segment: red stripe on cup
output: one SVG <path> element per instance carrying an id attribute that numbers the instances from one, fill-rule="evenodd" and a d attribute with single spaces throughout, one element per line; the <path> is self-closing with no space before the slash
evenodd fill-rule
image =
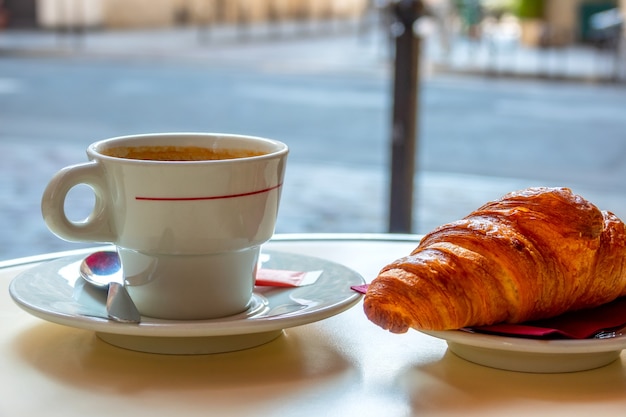
<path id="1" fill-rule="evenodd" d="M 249 196 L 268 192 L 281 187 L 282 183 L 275 185 L 275 186 L 260 190 L 249 192 L 236 194 L 226 195 L 213 196 L 187 197 L 158 197 L 136 196 L 135 199 L 141 201 L 189 201 L 212 200 L 234 198 Z"/>

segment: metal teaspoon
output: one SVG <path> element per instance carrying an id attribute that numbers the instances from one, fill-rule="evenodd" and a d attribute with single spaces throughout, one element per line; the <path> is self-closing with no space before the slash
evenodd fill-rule
<path id="1" fill-rule="evenodd" d="M 626 327 L 623 327 L 623 328 L 611 331 L 602 331 L 595 334 L 594 338 L 599 339 L 607 339 L 612 338 L 619 337 L 625 334 L 626 334 Z"/>
<path id="2" fill-rule="evenodd" d="M 81 277 L 86 281 L 92 285 L 99 288 L 107 289 L 107 298 L 106 305 L 108 317 L 115 321 L 127 323 L 140 323 L 141 316 L 123 284 L 123 276 L 120 259 L 116 252 L 108 251 L 99 251 L 87 256 L 82 262 L 79 269 Z"/>

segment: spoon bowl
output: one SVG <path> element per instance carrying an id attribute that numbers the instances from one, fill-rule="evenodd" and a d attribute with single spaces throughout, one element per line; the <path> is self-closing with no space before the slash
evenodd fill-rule
<path id="1" fill-rule="evenodd" d="M 80 266 L 80 273 L 81 277 L 91 284 L 97 287 L 104 288 L 108 287 L 111 282 L 123 284 L 124 279 L 120 260 L 118 254 L 112 251 L 99 251 L 86 256 Z"/>
<path id="2" fill-rule="evenodd" d="M 127 323 L 140 323 L 141 316 L 124 286 L 124 280 L 122 266 L 117 252 L 109 251 L 98 251 L 87 256 L 81 263 L 79 270 L 81 277 L 90 284 L 98 288 L 107 289 L 107 298 L 106 305 L 108 317 L 112 320 Z"/>

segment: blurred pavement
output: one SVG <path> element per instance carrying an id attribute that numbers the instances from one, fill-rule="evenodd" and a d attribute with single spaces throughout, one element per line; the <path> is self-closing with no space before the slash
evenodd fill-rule
<path id="1" fill-rule="evenodd" d="M 192 28 L 106 32 L 88 32 L 80 36 L 42 31 L 0 31 L 0 57 L 79 57 L 86 60 L 150 60 L 178 63 L 201 63 L 205 66 L 236 69 L 248 65 L 285 74 L 317 74 L 322 77 L 332 74 L 370 74 L 374 76 L 388 76 L 391 66 L 388 38 L 378 30 L 360 31 L 359 23 L 339 25 L 335 22 L 324 22 L 315 27 L 284 26 L 277 35 L 268 27 L 249 28 L 242 32 L 233 27 L 213 28 L 206 32 Z M 299 162 L 289 164 L 277 233 L 320 232 L 353 232 L 372 233 L 385 232 L 387 225 L 387 172 L 362 166 Z M 61 241 L 50 235 L 41 220 L 38 204 L 42 189 L 31 184 L 45 184 L 52 173 L 66 165 L 84 161 L 83 147 L 61 144 L 38 148 L 35 143 L 15 143 L 0 135 L 0 155 L 11 155 L 0 164 L 0 230 L 3 235 L 0 244 L 0 260 L 52 251 L 73 249 L 82 246 Z M 424 233 L 439 224 L 457 219 L 482 204 L 507 192 L 528 186 L 528 179 L 459 174 L 421 170 L 416 177 L 415 233 Z M 460 44 L 455 56 L 442 56 L 435 39 L 427 39 L 422 62 L 424 78 L 447 74 L 483 71 L 480 61 L 462 61 L 470 46 Z M 589 66 L 588 49 L 571 49 L 566 72 L 561 71 L 559 77 L 594 80 L 611 74 Z M 600 191 L 592 186 L 578 190 L 591 200 L 626 208 L 626 196 Z M 526 66 L 506 71 L 506 75 L 547 77 L 542 67 Z M 18 88 L 0 72 L 0 95 Z M 524 49 L 526 63 L 533 51 Z M 332 187 L 337 178 L 341 178 L 341 187 Z M 33 157 L 42 163 L 33 164 Z"/>

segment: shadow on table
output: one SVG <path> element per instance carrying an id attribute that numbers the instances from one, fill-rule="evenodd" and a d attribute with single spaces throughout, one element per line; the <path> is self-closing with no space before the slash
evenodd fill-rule
<path id="1" fill-rule="evenodd" d="M 398 376 L 398 383 L 406 390 L 415 414 L 432 412 L 445 413 L 465 413 L 471 410 L 479 411 L 483 409 L 487 411 L 501 410 L 503 415 L 507 414 L 506 410 L 524 415 L 525 410 L 530 414 L 542 413 L 536 406 L 542 403 L 560 403 L 572 405 L 589 403 L 593 405 L 618 398 L 622 398 L 626 389 L 626 373 L 620 359 L 602 368 L 579 372 L 546 374 L 515 372 L 496 369 L 475 364 L 460 358 L 448 350 L 440 361 L 421 366 L 412 367 Z"/>
<path id="2" fill-rule="evenodd" d="M 46 323 L 29 328 L 15 340 L 14 349 L 20 358 L 49 377 L 57 380 L 63 384 L 79 386 L 86 390 L 96 392 L 123 393 L 140 397 L 144 394 L 159 392 L 166 396 L 174 392 L 182 400 L 209 401 L 219 404 L 234 401 L 227 395 L 211 397 L 210 393 L 217 390 L 225 393 L 235 388 L 246 393 L 245 401 L 249 403 L 269 397 L 276 397 L 277 391 L 287 397 L 297 392 L 298 386 L 294 381 L 304 381 L 308 384 L 330 386 L 345 379 L 358 378 L 350 362 L 327 341 L 331 338 L 316 326 L 308 326 L 307 332 L 302 332 L 297 329 L 287 329 L 284 334 L 275 340 L 259 347 L 237 352 L 209 355 L 162 355 L 137 352 L 117 348 L 102 341 L 92 332 Z M 204 392 L 203 396 L 196 398 L 194 392 Z M 282 385 L 284 389 L 275 389 Z"/>

